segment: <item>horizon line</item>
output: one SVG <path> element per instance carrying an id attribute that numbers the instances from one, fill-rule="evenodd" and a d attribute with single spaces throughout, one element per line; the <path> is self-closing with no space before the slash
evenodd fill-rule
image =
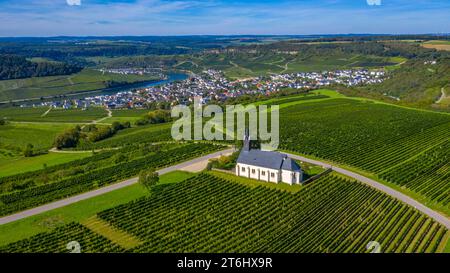
<path id="1" fill-rule="evenodd" d="M 183 34 L 161 35 L 150 34 L 148 35 L 62 35 L 40 36 L 4 36 L 0 35 L 0 39 L 9 38 L 15 39 L 16 38 L 97 38 L 102 37 L 102 38 L 125 37 L 253 37 L 289 37 L 312 36 L 418 36 L 422 35 L 435 36 L 450 36 L 450 32 L 444 33 L 434 33 L 429 33 L 340 33 L 332 34 L 334 33 L 311 34 Z"/>

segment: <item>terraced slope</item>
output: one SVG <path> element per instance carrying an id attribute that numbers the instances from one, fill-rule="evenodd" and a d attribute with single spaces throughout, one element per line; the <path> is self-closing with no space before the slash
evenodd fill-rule
<path id="1" fill-rule="evenodd" d="M 445 161 L 448 157 L 448 141 L 450 141 L 450 115 L 421 111 L 412 110 L 388 105 L 348 99 L 333 99 L 315 103 L 305 103 L 282 108 L 280 115 L 280 129 L 281 149 L 327 160 L 359 169 L 378 176 L 396 184 L 430 202 L 436 202 L 442 207 L 448 206 L 450 193 L 449 172 Z M 433 170 L 437 172 L 435 176 Z"/>

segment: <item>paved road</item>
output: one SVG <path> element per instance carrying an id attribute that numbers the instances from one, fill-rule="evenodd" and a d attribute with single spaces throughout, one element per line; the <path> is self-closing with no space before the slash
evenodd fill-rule
<path id="1" fill-rule="evenodd" d="M 381 191 L 415 208 L 433 219 L 443 225 L 450 230 L 450 219 L 439 213 L 429 208 L 404 194 L 397 191 L 374 180 L 348 170 L 319 161 L 292 154 L 286 153 L 288 155 L 292 158 L 324 167 L 325 168 L 331 168 L 337 172 L 353 178 Z M 138 178 L 133 178 L 128 180 L 105 187 L 89 192 L 51 203 L 15 214 L 1 218 L 0 219 L 0 225 L 8 223 L 45 212 L 51 210 L 62 207 L 87 199 L 113 191 L 122 188 L 138 183 Z M 160 175 L 168 173 L 176 170 L 180 170 L 192 165 L 197 164 L 203 161 L 218 157 L 224 154 L 234 152 L 234 149 L 228 149 L 182 163 L 157 171 Z"/>
<path id="2" fill-rule="evenodd" d="M 443 215 L 429 208 L 408 196 L 376 181 L 351 171 L 316 160 L 311 159 L 296 155 L 285 153 L 292 158 L 298 160 L 310 163 L 321 166 L 325 168 L 331 168 L 337 172 L 353 178 L 381 191 L 411 206 L 415 208 L 446 227 L 446 228 L 450 230 L 450 219 Z"/>
<path id="3" fill-rule="evenodd" d="M 62 207 L 84 200 L 97 196 L 119 189 L 138 183 L 138 178 L 132 178 L 125 181 L 113 184 L 99 189 L 61 200 L 38 207 L 7 216 L 0 219 L 0 225 L 12 222 L 45 212 L 58 208 Z M 157 171 L 161 175 L 174 171 L 180 170 L 194 164 L 198 164 L 200 162 L 221 156 L 223 154 L 232 153 L 235 149 L 228 149 L 201 157 L 176 165 L 165 168 Z"/>

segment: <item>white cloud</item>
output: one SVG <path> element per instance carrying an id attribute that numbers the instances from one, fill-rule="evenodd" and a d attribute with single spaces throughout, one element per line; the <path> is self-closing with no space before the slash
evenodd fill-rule
<path id="1" fill-rule="evenodd" d="M 366 0 L 368 5 L 373 6 L 375 5 L 380 6 L 381 4 L 381 0 Z"/>
<path id="2" fill-rule="evenodd" d="M 81 4 L 81 0 L 66 0 L 67 4 L 71 6 L 80 6 Z"/>

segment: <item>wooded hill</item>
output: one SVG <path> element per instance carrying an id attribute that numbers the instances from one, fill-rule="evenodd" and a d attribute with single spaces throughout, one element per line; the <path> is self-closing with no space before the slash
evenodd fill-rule
<path id="1" fill-rule="evenodd" d="M 71 74 L 79 72 L 83 68 L 76 66 L 58 62 L 33 62 L 29 61 L 24 57 L 12 55 L 0 55 L 0 80 L 17 79 L 21 78 L 38 77 L 48 76 L 63 75 Z"/>

